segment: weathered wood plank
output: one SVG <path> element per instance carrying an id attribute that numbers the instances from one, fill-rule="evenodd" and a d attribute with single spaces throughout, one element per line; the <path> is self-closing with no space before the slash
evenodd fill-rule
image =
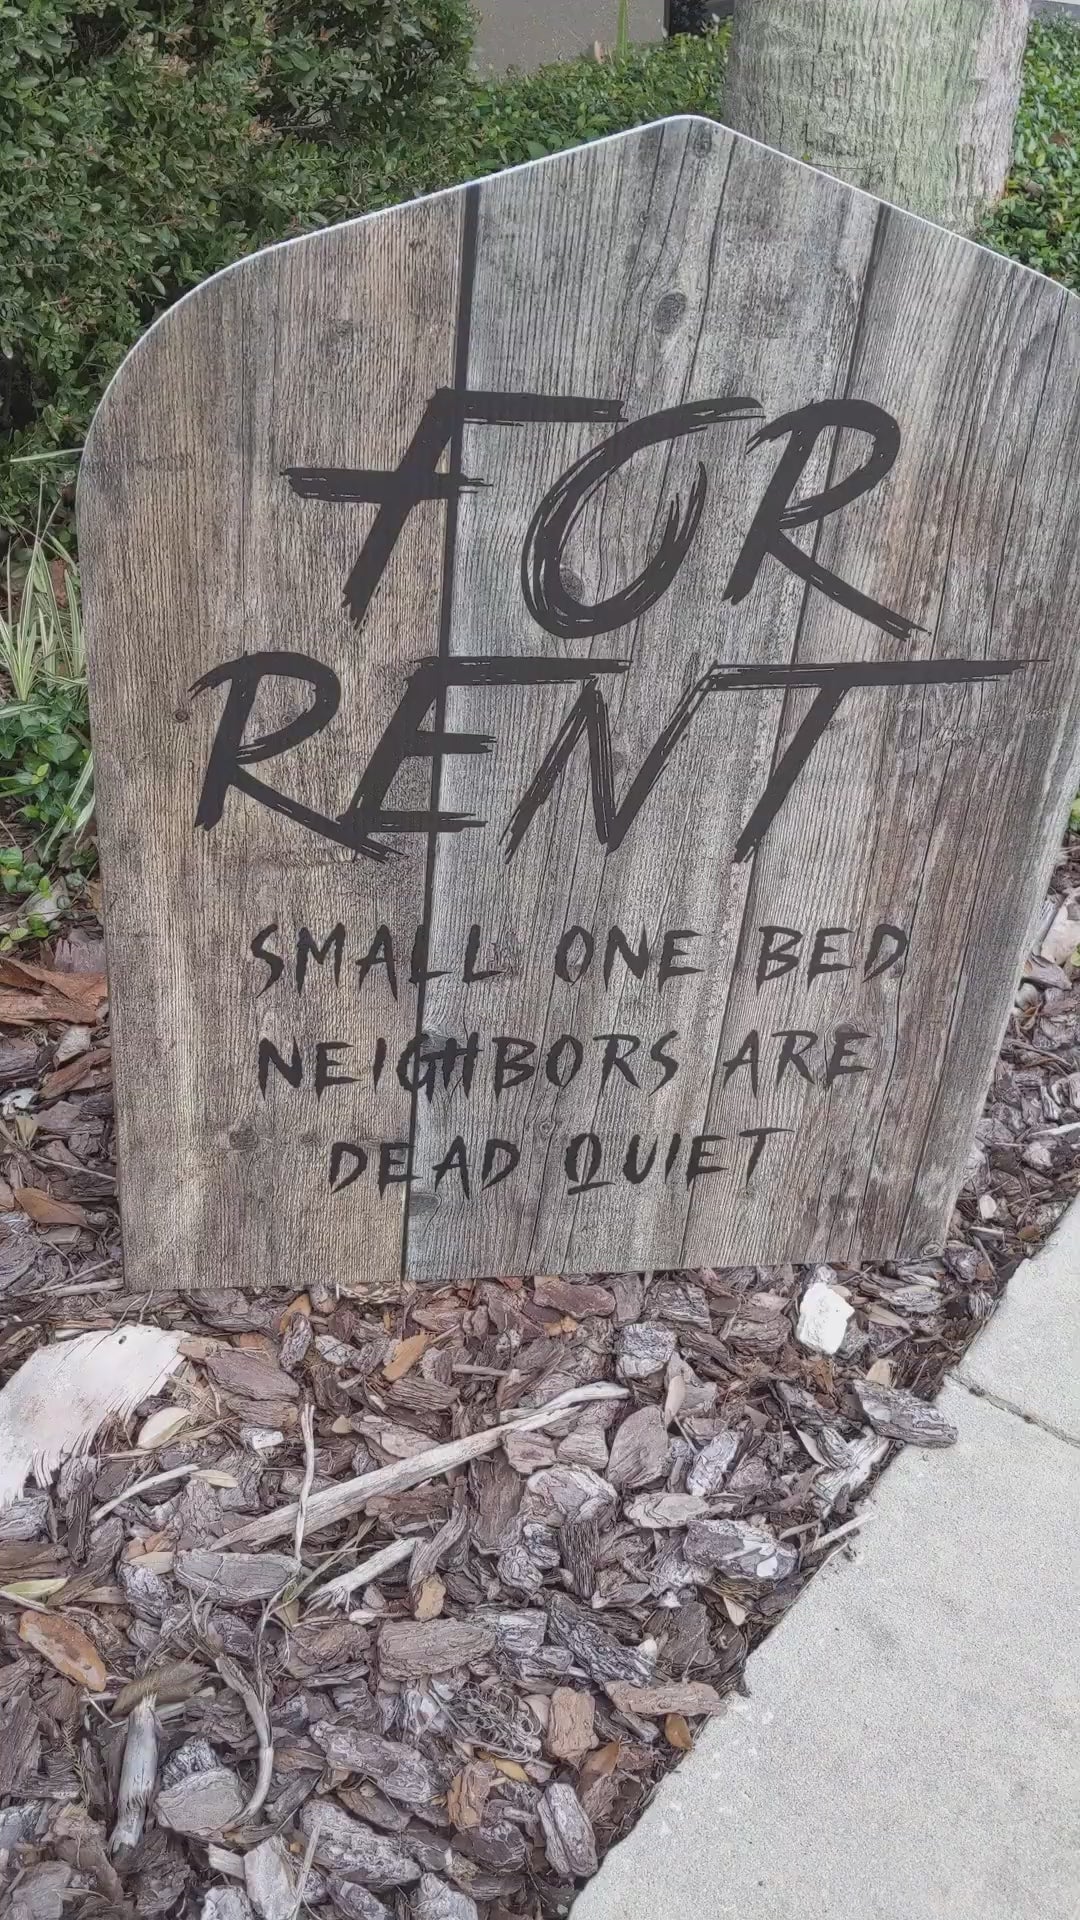
<path id="1" fill-rule="evenodd" d="M 829 392 L 844 378 L 877 217 L 875 204 L 801 168 L 776 176 L 774 157 L 716 127 L 682 120 L 659 129 L 578 153 L 483 184 L 467 364 L 472 387 L 617 397 L 624 420 L 714 397 L 748 396 L 750 414 L 638 454 L 617 471 L 577 526 L 569 556 L 578 599 L 601 600 L 631 581 L 657 546 L 671 500 L 688 501 L 702 461 L 709 487 L 698 537 L 669 591 L 635 623 L 571 646 L 522 614 L 519 554 L 537 499 L 609 430 L 594 426 L 471 430 L 465 465 L 491 482 L 463 505 L 453 624 L 453 650 L 629 660 L 631 672 L 607 688 L 621 795 L 683 692 L 711 658 L 784 662 L 790 653 L 804 598 L 799 583 L 777 566 L 751 604 L 734 615 L 719 599 L 776 456 L 771 446 L 747 452 L 764 395 L 798 406 Z M 442 777 L 449 804 L 472 808 L 489 822 L 483 833 L 442 839 L 436 861 L 439 948 L 460 952 L 469 923 L 480 922 L 510 975 L 470 987 L 439 981 L 430 1001 L 439 1032 L 483 1031 L 531 1039 L 541 1063 L 568 1033 L 586 1049 L 583 1068 L 564 1090 L 543 1071 L 496 1100 L 489 1073 L 418 1116 L 418 1184 L 459 1134 L 475 1167 L 492 1134 L 522 1143 L 521 1169 L 478 1210 L 446 1179 L 423 1229 L 411 1232 L 409 1272 L 419 1278 L 480 1269 L 518 1272 L 603 1267 L 613 1243 L 634 1247 L 632 1264 L 661 1265 L 681 1239 L 689 1201 L 685 1180 L 615 1183 L 567 1202 L 566 1143 L 595 1130 L 621 1162 L 634 1132 L 642 1133 L 641 1163 L 658 1137 L 660 1165 L 676 1132 L 689 1139 L 702 1124 L 741 915 L 745 875 L 722 856 L 741 828 L 746 793 L 765 779 L 773 697 L 758 692 L 704 703 L 641 817 L 616 853 L 608 855 L 594 831 L 586 742 L 581 743 L 528 838 L 508 865 L 498 838 L 579 687 L 451 694 L 453 724 L 499 735 L 490 759 L 448 761 Z M 580 983 L 557 978 L 552 963 L 565 928 L 578 924 L 596 939 L 596 961 Z M 619 926 L 636 952 L 644 931 L 655 959 L 641 982 L 619 958 L 605 987 L 602 965 L 609 929 Z M 632 1058 L 644 1095 L 616 1069 L 600 1091 L 607 1033 L 640 1039 Z M 673 965 L 703 969 L 658 982 L 665 930 L 696 933 L 671 945 Z M 683 1064 L 666 1085 L 651 1050 L 660 1046 Z M 797 299 L 803 352 L 793 358 L 787 328 Z M 825 450 L 806 477 L 822 484 Z"/>
<path id="2" fill-rule="evenodd" d="M 1051 609 L 1075 592 L 1075 567 L 1052 502 L 1073 485 L 1059 463 L 1053 489 L 1034 449 L 1053 352 L 1076 355 L 1076 317 L 1063 290 L 1030 273 L 1003 274 L 995 257 L 892 211 L 885 217 L 848 386 L 903 422 L 903 453 L 888 481 L 821 528 L 820 561 L 919 624 L 908 639 L 893 638 L 811 591 L 799 643 L 799 659 L 1040 659 L 1021 681 L 850 693 L 755 861 L 743 933 L 744 952 L 717 1056 L 709 1128 L 726 1132 L 769 1107 L 769 1122 L 793 1128 L 775 1143 L 772 1183 L 759 1182 L 730 1228 L 745 1259 L 785 1238 L 805 1258 L 869 1253 L 901 1243 L 916 1250 L 940 1239 L 1007 1015 L 1023 944 L 1041 896 L 1080 726 L 1070 655 L 1075 644 Z M 860 965 L 807 982 L 807 964 L 758 990 L 749 956 L 761 925 L 806 929 L 843 928 L 830 943 L 839 957 L 866 952 L 869 930 L 884 922 L 902 927 L 911 943 L 902 968 L 863 982 Z M 683 1252 L 690 1262 L 727 1243 L 718 1196 L 698 1185 Z M 813 1086 L 790 1074 L 775 1088 L 776 1030 L 813 1030 Z M 741 1069 L 723 1086 L 723 1068 L 754 1030 L 762 1037 L 761 1099 Z M 825 1083 L 824 1062 L 843 1028 L 863 1033 L 844 1064 L 870 1066 Z M 779 718 L 778 755 L 806 714 L 810 695 L 792 694 Z M 927 1165 L 925 1146 L 929 1126 L 937 1128 L 937 1160 Z M 861 457 L 852 437 L 839 450 L 840 467 Z M 1038 805 L 1048 771 L 1054 799 Z M 1054 532 L 1039 532 L 1049 510 Z"/>
<path id="3" fill-rule="evenodd" d="M 142 1286 L 300 1285 L 313 1274 L 356 1290 L 395 1291 L 400 1268 L 403 1186 L 368 1208 L 345 1207 L 329 1186 L 329 1161 L 342 1113 L 313 1087 L 317 1044 L 338 1042 L 326 1071 L 357 1075 L 342 1136 L 378 1156 L 379 1141 L 409 1140 L 411 1099 L 390 1068 L 375 1092 L 371 1067 L 377 1039 L 414 1016 L 396 1005 L 380 966 L 357 991 L 357 964 L 380 924 L 392 924 L 406 951 L 423 914 L 423 860 L 373 865 L 233 790 L 210 831 L 193 827 L 227 687 L 191 693 L 200 676 L 246 653 L 296 651 L 328 664 L 342 684 L 329 755 L 323 738 L 250 770 L 299 801 L 334 815 L 343 809 L 397 702 L 409 667 L 436 647 L 444 513 L 434 502 L 413 513 L 360 634 L 344 603 L 344 585 L 375 515 L 374 507 L 301 497 L 282 476 L 284 468 L 395 466 L 434 385 L 452 381 L 462 202 L 449 198 L 414 205 L 400 218 L 355 223 L 259 255 L 217 278 L 171 312 L 134 352 L 98 413 L 84 459 L 80 503 L 117 1080 L 124 1235 L 130 1269 Z M 266 679 L 247 734 L 271 731 L 310 703 L 306 684 Z M 298 1090 L 270 1062 L 261 1094 L 257 1055 L 267 1040 L 291 1068 L 294 1042 L 304 1062 Z M 297 958 L 302 928 L 320 945 L 344 928 L 339 986 L 333 959 Z M 273 926 L 265 947 L 285 962 L 278 980 L 249 950 L 258 931 Z"/>

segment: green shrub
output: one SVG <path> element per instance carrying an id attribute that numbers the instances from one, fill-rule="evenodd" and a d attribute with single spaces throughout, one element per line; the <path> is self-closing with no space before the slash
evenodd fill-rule
<path id="1" fill-rule="evenodd" d="M 0 952 L 21 938 L 40 937 L 59 914 L 82 877 L 95 863 L 95 849 L 84 837 L 94 809 L 93 767 L 88 727 L 86 663 L 81 622 L 78 573 L 46 526 L 24 546 L 7 552 L 0 595 L 0 799 L 5 817 L 23 830 L 0 850 Z M 14 917 L 4 911 L 3 895 L 17 903 Z M 63 878 L 55 870 L 59 860 L 67 870 Z"/>
<path id="2" fill-rule="evenodd" d="M 94 810 L 87 708 L 87 669 L 82 627 L 79 579 L 74 563 L 45 527 L 25 547 L 9 550 L 5 561 L 0 619 L 0 669 L 5 693 L 0 700 L 0 796 L 14 805 L 15 817 L 27 822 L 46 853 L 66 834 L 79 838 Z"/>
<path id="3" fill-rule="evenodd" d="M 413 194 L 431 191 L 673 114 L 693 113 L 716 117 L 727 34 L 675 39 L 654 47 L 632 47 L 620 57 L 584 58 L 504 79 L 464 85 L 442 113 L 388 137 L 381 153 L 354 152 L 346 179 L 349 193 L 366 206 L 382 206 Z"/>
<path id="4" fill-rule="evenodd" d="M 267 45 L 262 116 L 275 128 L 308 139 L 343 142 L 372 135 L 396 111 L 415 108 L 418 101 L 454 73 L 465 69 L 471 38 L 466 0 L 407 0 L 407 4 L 388 5 L 386 0 L 339 0 L 339 4 L 314 7 L 306 0 L 276 8 Z"/>
<path id="5" fill-rule="evenodd" d="M 997 249 L 1080 291 L 1080 31 L 1067 21 L 1048 24 L 1032 22 L 1026 53 L 1023 92 L 1015 129 L 1013 165 L 1005 195 L 979 236 Z"/>
<path id="6" fill-rule="evenodd" d="M 78 444 L 106 381 L 140 331 L 177 296 L 245 251 L 332 217 L 343 209 L 334 185 L 348 142 L 379 143 L 397 116 L 427 105 L 444 83 L 458 85 L 469 45 L 466 0 L 338 0 L 337 5 L 286 4 L 272 17 L 248 0 L 221 5 L 185 0 L 155 6 L 134 0 L 0 0 L 0 231 L 7 237 L 0 290 L 0 432 L 14 454 Z M 26 519 L 38 477 L 16 466 L 0 491 L 0 517 Z"/>
<path id="7" fill-rule="evenodd" d="M 0 431 L 13 455 L 77 447 L 108 378 L 143 329 L 179 295 L 244 253 L 271 241 L 668 113 L 712 110 L 720 80 L 716 41 L 678 41 L 602 61 L 587 58 L 509 81 L 480 83 L 465 72 L 468 38 L 466 0 L 292 0 L 268 17 L 247 0 L 222 5 L 180 0 L 154 7 L 145 0 L 0 0 L 0 231 L 10 237 L 0 282 Z M 32 517 L 40 470 L 16 463 L 0 475 L 0 523 L 26 524 Z"/>

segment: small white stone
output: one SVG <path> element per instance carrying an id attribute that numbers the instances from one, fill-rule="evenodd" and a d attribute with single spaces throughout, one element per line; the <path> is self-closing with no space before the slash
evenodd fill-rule
<path id="1" fill-rule="evenodd" d="M 58 1041 L 53 1058 L 53 1065 L 59 1066 L 79 1057 L 90 1048 L 92 1037 L 91 1029 L 84 1026 L 74 1025 L 67 1028 Z"/>
<path id="2" fill-rule="evenodd" d="M 798 1341 L 805 1346 L 829 1354 L 835 1353 L 842 1343 L 848 1322 L 854 1311 L 850 1304 L 836 1291 L 821 1281 L 814 1281 L 806 1290 L 801 1299 L 796 1334 Z"/>
<path id="3" fill-rule="evenodd" d="M 276 1429 L 251 1426 L 242 1426 L 240 1430 L 241 1443 L 249 1450 L 257 1455 L 271 1451 L 284 1444 L 285 1436 L 283 1431 Z"/>

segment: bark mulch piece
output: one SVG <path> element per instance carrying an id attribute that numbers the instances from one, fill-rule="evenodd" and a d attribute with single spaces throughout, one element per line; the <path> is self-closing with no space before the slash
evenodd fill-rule
<path id="1" fill-rule="evenodd" d="M 60 1920 L 66 1904 L 83 1914 L 287 1920 L 307 1908 L 349 1920 L 499 1920 L 560 1912 L 744 1672 L 747 1656 L 831 1555 L 848 1550 L 860 1498 L 898 1444 L 949 1445 L 954 1433 L 926 1402 L 996 1305 L 1011 1271 L 1051 1230 L 1080 1180 L 1080 838 L 1068 841 L 1007 1032 L 948 1242 L 937 1256 L 899 1264 L 496 1279 L 414 1295 L 391 1312 L 312 1288 L 292 1299 L 227 1290 L 150 1299 L 125 1289 L 116 1211 L 108 1031 L 93 974 L 73 972 L 63 946 L 4 983 L 19 1025 L 0 1038 L 0 1379 L 9 1380 L 44 1343 L 150 1322 L 169 1346 L 159 1385 L 131 1414 L 111 1415 L 51 1480 L 0 1510 L 0 1910 L 12 1920 Z M 833 1324 L 838 1351 L 817 1351 L 795 1335 L 809 1287 L 802 1326 Z M 23 1025 L 36 994 L 43 1019 Z"/>

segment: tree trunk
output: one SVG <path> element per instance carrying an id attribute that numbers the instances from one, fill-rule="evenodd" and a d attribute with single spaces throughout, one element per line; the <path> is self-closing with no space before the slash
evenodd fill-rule
<path id="1" fill-rule="evenodd" d="M 735 128 L 901 206 L 950 227 L 968 231 L 1002 191 L 1008 170 L 1028 16 L 1028 0 L 736 0 L 723 117 Z"/>

